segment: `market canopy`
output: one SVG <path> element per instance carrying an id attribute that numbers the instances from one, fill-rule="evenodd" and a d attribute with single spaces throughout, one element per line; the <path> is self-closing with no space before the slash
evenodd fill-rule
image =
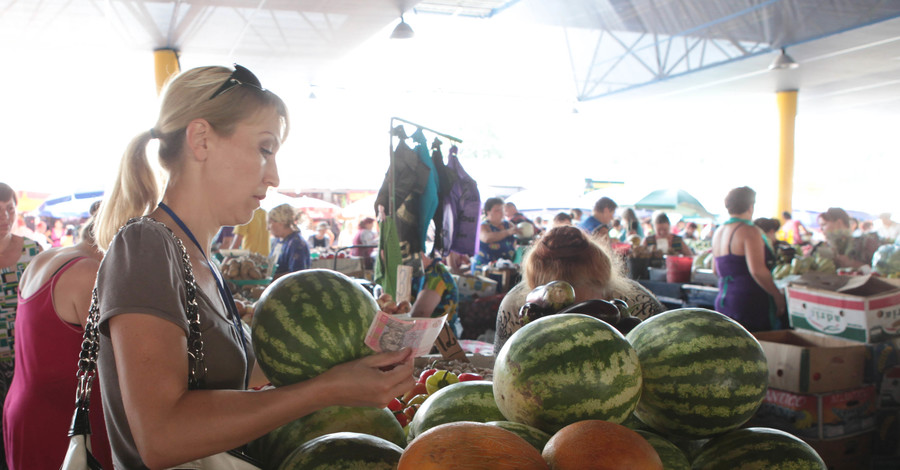
<path id="1" fill-rule="evenodd" d="M 307 212 L 311 218 L 315 219 L 336 217 L 340 213 L 341 209 L 338 205 L 316 198 L 305 196 L 294 197 L 275 191 L 270 191 L 262 202 L 261 207 L 268 211 L 282 204 L 287 204 L 295 209 Z"/>
<path id="2" fill-rule="evenodd" d="M 103 189 L 93 191 L 80 191 L 62 195 L 57 195 L 49 197 L 38 209 L 38 214 L 43 217 L 64 218 L 86 218 L 90 216 L 90 209 L 93 204 L 101 200 L 104 193 Z"/>
<path id="3" fill-rule="evenodd" d="M 707 211 L 697 199 L 684 190 L 678 189 L 660 189 L 652 192 L 642 198 L 634 204 L 635 209 L 655 210 L 659 210 L 667 212 L 676 212 L 686 217 L 694 217 L 715 218 L 715 216 Z"/>

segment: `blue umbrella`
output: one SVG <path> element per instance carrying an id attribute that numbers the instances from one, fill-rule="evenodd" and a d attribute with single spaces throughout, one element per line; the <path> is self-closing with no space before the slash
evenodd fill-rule
<path id="1" fill-rule="evenodd" d="M 661 210 L 669 212 L 676 212 L 681 214 L 686 217 L 694 217 L 715 218 L 702 205 L 699 201 L 687 192 L 680 189 L 663 189 L 652 192 L 634 204 L 635 209 Z"/>
<path id="2" fill-rule="evenodd" d="M 83 191 L 75 192 L 63 195 L 54 196 L 48 199 L 37 209 L 40 216 L 58 218 L 86 218 L 90 216 L 90 208 L 93 203 L 102 199 L 104 191 Z"/>

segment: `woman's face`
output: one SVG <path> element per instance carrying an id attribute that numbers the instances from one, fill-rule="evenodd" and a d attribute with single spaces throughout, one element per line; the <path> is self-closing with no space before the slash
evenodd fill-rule
<path id="1" fill-rule="evenodd" d="M 496 204 L 490 208 L 487 212 L 487 218 L 491 223 L 495 225 L 499 225 L 502 221 L 504 216 L 503 208 L 503 204 Z"/>
<path id="2" fill-rule="evenodd" d="M 292 233 L 292 229 L 283 223 L 279 222 L 269 219 L 267 223 L 268 230 L 274 237 L 279 238 L 284 238 Z"/>
<path id="3" fill-rule="evenodd" d="M 0 238 L 6 237 L 11 234 L 17 219 L 16 203 L 11 199 L 4 202 L 0 202 Z"/>
<path id="4" fill-rule="evenodd" d="M 232 135 L 225 137 L 220 136 L 214 139 L 217 158 L 212 162 L 216 167 L 213 178 L 219 201 L 223 202 L 220 207 L 231 208 L 230 212 L 224 215 L 223 225 L 234 225 L 246 223 L 252 218 L 253 211 L 258 208 L 269 187 L 278 187 L 279 179 L 275 157 L 280 147 L 283 126 L 281 117 L 271 108 L 262 111 L 253 117 L 237 125 Z"/>
<path id="5" fill-rule="evenodd" d="M 670 223 L 655 223 L 654 230 L 658 238 L 668 238 L 670 231 Z"/>

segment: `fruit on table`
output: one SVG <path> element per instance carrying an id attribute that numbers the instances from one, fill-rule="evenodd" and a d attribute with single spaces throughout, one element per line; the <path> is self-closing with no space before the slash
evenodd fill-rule
<path id="1" fill-rule="evenodd" d="M 552 470 L 663 470 L 663 464 L 654 447 L 638 433 L 619 424 L 601 420 L 585 420 L 570 424 L 554 434 L 545 446 L 542 455 Z"/>
<path id="2" fill-rule="evenodd" d="M 375 299 L 360 285 L 341 273 L 322 269 L 300 271 L 286 275 L 269 285 L 256 305 L 252 323 L 252 345 L 261 369 L 272 384 L 278 386 L 295 383 L 317 376 L 336 365 L 369 355 L 374 352 L 363 342 L 377 310 Z"/>
<path id="3" fill-rule="evenodd" d="M 277 469 L 282 470 L 329 470 L 343 468 L 364 468 L 368 470 L 391 470 L 395 469 L 403 452 L 402 448 L 393 443 L 378 437 L 360 433 L 346 432 L 323 435 L 307 442 L 292 452 Z"/>
<path id="4" fill-rule="evenodd" d="M 633 329 L 627 337 L 637 352 L 643 372 L 643 384 L 640 399 L 635 410 L 636 417 L 659 433 L 694 439 L 711 437 L 739 427 L 752 417 L 764 399 L 767 390 L 768 370 L 765 356 L 757 340 L 738 323 L 717 312 L 700 308 L 684 308 L 664 312 L 649 318 Z"/>
<path id="5" fill-rule="evenodd" d="M 496 404 L 491 383 L 487 381 L 470 381 L 453 384 L 439 390 L 428 398 L 420 407 L 409 425 L 407 440 L 411 441 L 429 429 L 447 423 L 461 421 L 487 422 L 505 419 Z"/>
<path id="6" fill-rule="evenodd" d="M 458 375 L 458 380 L 461 382 L 477 380 L 485 380 L 483 379 L 485 378 L 478 374 L 472 373 L 463 373 Z"/>
<path id="7" fill-rule="evenodd" d="M 401 398 L 402 402 L 406 403 L 415 396 L 421 394 L 428 394 L 425 383 L 421 382 L 416 384 L 413 388 L 404 394 Z"/>
<path id="8" fill-rule="evenodd" d="M 533 446 L 514 433 L 500 427 L 476 422 L 455 422 L 437 426 L 426 431 L 408 445 L 399 461 L 398 470 L 477 469 L 506 470 L 546 470 L 548 467 L 541 455 Z"/>
<path id="9" fill-rule="evenodd" d="M 659 435 L 649 431 L 641 430 L 634 430 L 640 435 L 654 448 L 659 456 L 665 470 L 691 470 L 691 463 L 686 454 L 682 450 L 669 440 Z"/>
<path id="10" fill-rule="evenodd" d="M 293 421 L 274 430 L 248 444 L 248 453 L 263 463 L 265 468 L 276 468 L 289 455 L 301 445 L 320 436 L 340 432 L 356 432 L 379 437 L 402 447 L 406 445 L 406 437 L 401 425 L 390 410 L 385 408 L 332 406 L 317 411 Z"/>
<path id="11" fill-rule="evenodd" d="M 701 450 L 693 462 L 693 470 L 773 469 L 826 470 L 826 464 L 812 447 L 798 438 L 786 432 L 769 428 L 756 427 L 735 430 L 710 440 Z"/>
<path id="12" fill-rule="evenodd" d="M 497 426 L 512 432 L 523 438 L 539 451 L 542 451 L 548 440 L 550 439 L 551 435 L 534 427 L 521 423 L 509 421 L 491 421 L 486 423 L 487 424 Z"/>
<path id="13" fill-rule="evenodd" d="M 432 394 L 444 387 L 459 382 L 458 376 L 454 373 L 446 370 L 440 370 L 426 378 L 425 382 L 427 393 Z"/>
<path id="14" fill-rule="evenodd" d="M 574 288 L 567 281 L 552 281 L 546 284 L 536 287 L 526 295 L 525 304 L 519 312 L 520 317 L 525 317 L 527 321 L 532 321 L 547 315 L 551 315 L 572 304 L 575 300 Z"/>
<path id="15" fill-rule="evenodd" d="M 642 378 L 637 353 L 621 334 L 608 324 L 589 316 L 577 314 L 558 314 L 539 319 L 526 325 L 514 333 L 499 352 L 494 365 L 493 390 L 497 405 L 507 420 L 524 423 L 552 434 L 568 424 L 587 419 L 601 419 L 617 422 L 623 421 L 632 413 L 640 395 Z"/>

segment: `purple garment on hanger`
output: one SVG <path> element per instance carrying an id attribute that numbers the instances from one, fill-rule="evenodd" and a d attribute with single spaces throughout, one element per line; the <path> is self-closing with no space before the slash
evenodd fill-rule
<path id="1" fill-rule="evenodd" d="M 478 243 L 479 220 L 481 211 L 481 203 L 480 196 L 476 181 L 464 170 L 457 156 L 458 147 L 452 146 L 449 152 L 447 169 L 455 178 L 444 206 L 444 249 L 442 254 L 447 255 L 451 251 L 473 257 L 477 251 Z"/>

